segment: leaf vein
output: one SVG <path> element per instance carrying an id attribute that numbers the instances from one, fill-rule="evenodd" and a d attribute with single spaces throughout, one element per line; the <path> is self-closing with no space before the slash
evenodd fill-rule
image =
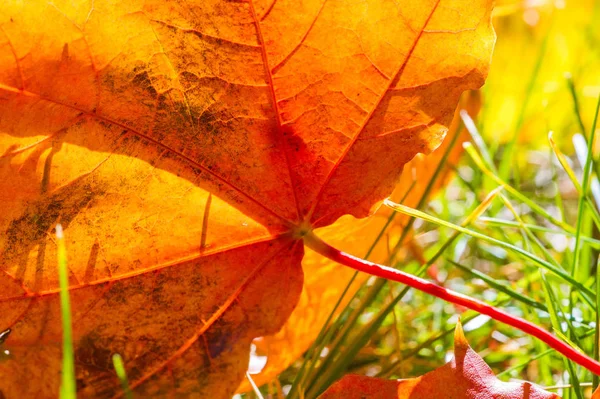
<path id="1" fill-rule="evenodd" d="M 374 114 L 394 83 L 400 78 L 410 59 L 426 27 L 436 10 L 441 0 L 437 0 L 434 6 L 425 21 L 419 33 L 416 37 L 404 60 L 400 65 L 393 77 L 389 82 L 387 87 L 380 96 L 377 101 L 377 102 L 365 119 L 363 123 L 353 138 L 344 149 L 341 155 L 331 169 L 328 174 L 320 190 L 314 200 L 308 215 L 308 220 L 310 220 L 326 188 L 333 177 L 338 167 L 343 161 L 350 150 L 371 119 Z"/>

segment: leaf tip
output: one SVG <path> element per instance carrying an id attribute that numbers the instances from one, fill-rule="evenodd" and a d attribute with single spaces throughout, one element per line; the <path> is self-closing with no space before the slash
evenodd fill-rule
<path id="1" fill-rule="evenodd" d="M 465 336 L 460 318 L 459 318 L 456 325 L 454 335 L 455 354 L 459 349 L 463 350 L 469 347 L 468 341 L 467 341 Z"/>

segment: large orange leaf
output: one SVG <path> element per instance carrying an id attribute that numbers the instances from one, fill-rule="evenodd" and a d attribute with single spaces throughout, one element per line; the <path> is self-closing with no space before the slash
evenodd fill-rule
<path id="1" fill-rule="evenodd" d="M 503 382 L 497 379 L 490 368 L 484 361 L 468 344 L 459 323 L 455 331 L 454 344 L 454 356 L 453 360 L 441 367 L 420 377 L 401 380 L 390 380 L 354 375 L 347 375 L 332 385 L 319 399 L 428 399 L 434 398 L 442 399 L 561 399 L 556 395 L 546 391 L 534 384 L 527 382 Z"/>
<path id="2" fill-rule="evenodd" d="M 133 390 L 141 396 L 192 395 L 203 397 L 227 397 L 235 390 L 246 368 L 250 340 L 279 331 L 298 300 L 302 286 L 303 233 L 330 224 L 343 215 L 367 216 L 392 189 L 405 163 L 418 152 L 428 151 L 440 143 L 461 91 L 482 85 L 493 44 L 489 0 L 367 1 L 209 1 L 186 2 L 148 1 L 118 2 L 105 0 L 32 2 L 7 1 L 0 4 L 0 219 L 0 329 L 12 329 L 4 344 L 12 357 L 0 363 L 1 389 L 5 397 L 57 396 L 59 380 L 61 328 L 53 228 L 58 221 L 64 226 L 68 249 L 78 391 L 85 397 L 107 397 L 121 393 L 110 360 L 112 353 L 122 354 Z"/>

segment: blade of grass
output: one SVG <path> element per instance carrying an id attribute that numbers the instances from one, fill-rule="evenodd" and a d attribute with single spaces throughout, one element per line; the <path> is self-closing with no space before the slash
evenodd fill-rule
<path id="1" fill-rule="evenodd" d="M 502 201 L 503 199 L 505 205 L 510 211 L 513 215 L 526 235 L 543 253 L 545 257 L 548 261 L 552 263 L 558 268 L 562 267 L 561 266 L 552 255 L 549 251 L 539 240 L 524 224 L 521 218 L 518 213 L 514 208 L 511 203 L 505 196 L 501 195 Z M 565 317 L 565 320 L 570 327 L 569 331 L 575 331 L 571 321 L 574 318 L 572 305 L 571 308 L 571 317 Z M 572 297 L 570 302 L 571 306 L 574 302 Z M 578 338 L 573 334 L 573 340 Z M 577 346 L 581 343 L 576 342 Z M 577 276 L 572 275 L 574 279 Z M 573 291 L 570 292 L 573 294 Z"/>
<path id="2" fill-rule="evenodd" d="M 336 379 L 337 374 L 346 369 L 351 359 L 353 359 L 360 348 L 364 346 L 375 330 L 379 325 L 381 320 L 378 316 L 365 328 L 361 329 L 361 332 L 368 330 L 366 333 L 360 333 L 356 336 L 351 344 L 342 351 L 340 350 L 351 329 L 346 329 L 333 343 L 329 352 L 330 356 L 327 356 L 319 373 L 311 374 L 311 379 L 309 384 L 307 384 L 307 397 L 311 398 L 316 397 L 328 386 Z M 380 279 L 375 283 L 380 286 L 369 291 L 374 298 L 386 281 Z M 361 307 L 360 312 L 355 312 L 359 317 L 365 307 Z M 375 328 L 368 328 L 375 325 Z M 354 319 L 352 323 L 357 323 Z M 352 326 L 356 324 L 349 324 Z"/>
<path id="3" fill-rule="evenodd" d="M 587 154 L 585 162 L 583 163 L 583 180 L 581 184 L 579 182 L 565 155 L 561 152 L 552 137 L 553 133 L 551 131 L 548 135 L 548 141 L 560 164 L 575 187 L 579 196 L 577 208 L 577 222 L 575 228 L 575 246 L 573 263 L 570 268 L 576 273 L 579 268 L 579 241 L 578 236 L 581 235 L 581 226 L 583 219 L 583 213 L 587 204 L 597 227 L 600 229 L 600 213 L 589 195 L 590 191 L 591 175 L 593 162 L 591 153 Z M 594 117 L 593 130 L 589 140 L 594 141 L 598 111 L 598 105 L 600 105 L 600 96 L 596 108 L 596 113 Z"/>
<path id="4" fill-rule="evenodd" d="M 551 172 L 552 180 L 552 184 L 554 192 L 554 204 L 558 210 L 560 216 L 560 220 L 565 221 L 566 219 L 566 213 L 563 199 L 561 195 L 561 191 L 558 179 L 559 179 L 555 162 L 550 161 L 549 163 Z M 549 148 L 550 155 L 550 159 L 552 159 L 552 154 L 553 152 L 551 148 Z"/>
<path id="5" fill-rule="evenodd" d="M 562 153 L 556 144 L 553 138 L 553 133 L 551 130 L 548 134 L 548 140 L 549 144 L 555 155 L 560 164 L 573 184 L 578 193 L 582 192 L 581 184 L 577 178 L 575 173 L 569 163 L 569 159 Z"/>
<path id="6" fill-rule="evenodd" d="M 571 73 L 565 72 L 565 77 L 568 89 L 570 94 L 573 101 L 573 109 L 575 116 L 581 130 L 581 133 L 585 133 L 586 131 L 582 118 L 580 110 L 580 106 L 578 97 L 573 78 Z"/>
<path id="7" fill-rule="evenodd" d="M 464 109 L 460 113 L 461 118 L 465 126 L 471 137 L 473 143 L 481 155 L 483 164 L 495 175 L 499 173 L 494 162 L 492 155 L 490 155 L 490 150 L 478 129 L 475 123 L 468 113 Z M 490 179 L 481 179 L 479 187 L 487 191 L 496 183 Z M 473 187 L 469 187 L 471 192 L 477 192 L 477 188 Z M 496 211 L 500 208 L 492 208 L 492 211 Z"/>
<path id="8" fill-rule="evenodd" d="M 454 266 L 480 279 L 486 283 L 491 287 L 528 306 L 549 313 L 548 309 L 545 305 L 519 293 L 513 290 L 508 286 L 499 282 L 487 275 L 476 270 L 463 265 L 451 259 L 447 258 L 446 261 L 450 263 Z M 564 317 L 574 319 L 570 314 L 560 314 Z M 573 342 L 579 342 L 577 337 Z"/>
<path id="9" fill-rule="evenodd" d="M 60 399 L 71 399 L 76 398 L 76 389 L 74 363 L 74 357 L 72 336 L 71 310 L 68 287 L 68 274 L 66 252 L 63 231 L 61 224 L 56 224 L 56 233 L 58 256 L 59 282 L 60 286 L 60 297 L 63 337 L 63 351 L 62 374 L 60 393 Z"/>
<path id="10" fill-rule="evenodd" d="M 532 362 L 548 355 L 556 352 L 556 350 L 552 348 L 551 348 L 539 353 L 527 360 L 509 368 L 499 372 L 496 375 L 498 378 L 505 375 L 509 374 L 516 370 L 518 370 L 526 366 Z M 584 333 L 580 336 L 580 340 L 588 337 L 596 333 L 597 329 L 594 329 Z"/>
<path id="11" fill-rule="evenodd" d="M 562 385 L 544 386 L 543 385 L 543 389 L 548 390 L 555 390 L 562 389 L 571 388 L 574 386 L 570 384 L 560 384 Z M 580 383 L 579 385 L 582 387 L 591 387 L 592 385 L 592 383 Z"/>
<path id="12" fill-rule="evenodd" d="M 502 292 L 514 299 L 527 305 L 540 310 L 548 312 L 548 310 L 546 306 L 513 290 L 507 286 L 498 282 L 498 281 L 491 278 L 485 274 L 478 271 L 474 269 L 472 269 L 450 259 L 445 259 L 450 263 L 461 270 L 462 270 L 482 280 L 490 286 L 498 291 Z"/>
<path id="13" fill-rule="evenodd" d="M 576 155 L 581 165 L 586 165 L 588 157 L 592 157 L 591 164 L 594 169 L 596 161 L 593 159 L 593 155 L 590 151 L 589 153 L 588 150 L 587 142 L 585 138 L 582 134 L 574 134 L 572 140 L 575 150 Z M 600 208 L 600 182 L 596 175 L 590 175 L 590 188 L 591 194 L 593 198 L 597 208 Z"/>
<path id="14" fill-rule="evenodd" d="M 263 395 L 262 394 L 254 381 L 251 376 L 249 372 L 246 372 L 246 377 L 251 385 L 253 389 L 254 394 L 256 395 L 257 399 L 264 399 Z"/>
<path id="15" fill-rule="evenodd" d="M 535 243 L 539 250 L 544 254 L 545 258 L 557 268 L 559 269 L 562 267 L 549 251 L 529 229 L 525 225 L 519 214 L 513 206 L 511 202 L 505 196 L 501 195 L 503 202 L 507 209 L 511 212 L 513 216 L 519 224 L 521 229 L 525 234 L 525 235 L 531 242 Z"/>
<path id="16" fill-rule="evenodd" d="M 478 222 L 490 225 L 504 226 L 509 227 L 520 228 L 521 224 L 515 221 L 501 219 L 489 217 L 482 217 L 478 219 Z M 575 237 L 575 234 L 567 231 L 553 229 L 551 228 L 525 223 L 523 225 L 530 229 L 530 230 L 571 237 Z M 581 236 L 582 241 L 596 249 L 600 249 L 600 241 L 586 236 Z"/>
<path id="17" fill-rule="evenodd" d="M 573 275 L 576 275 L 579 268 L 580 250 L 579 252 L 581 230 L 583 221 L 584 207 L 584 201 L 590 189 L 591 176 L 592 170 L 592 152 L 588 151 L 584 166 L 582 182 L 582 192 L 579 197 L 576 227 L 576 231 L 574 253 L 574 259 L 572 269 Z M 590 143 L 594 143 L 596 118 L 598 113 L 598 107 L 600 107 L 600 96 L 596 110 L 596 114 L 593 128 L 590 133 Z"/>
<path id="18" fill-rule="evenodd" d="M 564 336 L 562 333 L 561 324 L 558 316 L 560 305 L 556 298 L 543 270 L 540 270 L 547 305 L 549 309 L 550 318 L 555 331 L 556 332 Z M 575 393 L 578 399 L 583 399 L 579 382 L 576 372 L 570 360 L 567 357 L 564 361 L 572 382 L 575 387 Z M 573 331 L 572 326 L 569 326 L 569 331 Z"/>
<path id="19" fill-rule="evenodd" d="M 341 361 L 335 356 L 343 352 L 347 355 L 351 351 L 341 350 L 354 326 L 355 326 L 360 316 L 365 310 L 375 299 L 387 281 L 379 278 L 369 289 L 357 307 L 353 310 L 348 319 L 343 325 L 336 337 L 330 342 L 328 355 L 324 358 L 320 368 L 312 370 L 307 381 L 307 387 L 310 387 L 309 393 L 314 389 L 315 381 L 319 379 L 322 375 L 328 372 L 322 370 L 327 370 L 332 373 L 335 373 L 346 364 Z"/>
<path id="20" fill-rule="evenodd" d="M 600 214 L 589 197 L 589 186 L 588 184 L 585 190 L 584 188 L 577 178 L 566 157 L 558 148 L 555 143 L 552 136 L 552 132 L 550 132 L 548 136 L 548 140 L 553 151 L 557 157 L 561 165 L 573 184 L 579 196 L 579 202 L 581 206 L 578 205 L 578 216 L 575 231 L 576 238 L 579 230 L 579 235 L 581 230 L 581 223 L 584 217 L 579 215 L 585 210 L 584 205 L 588 206 L 596 226 L 600 229 Z"/>
<path id="21" fill-rule="evenodd" d="M 502 371 L 496 374 L 496 377 L 500 378 L 502 376 L 509 374 L 513 371 L 518 370 L 526 366 L 532 362 L 552 353 L 557 352 L 552 348 L 550 348 L 538 354 L 527 360 L 512 367 Z"/>
<path id="22" fill-rule="evenodd" d="M 595 293 L 578 281 L 574 279 L 567 273 L 563 270 L 559 269 L 554 265 L 518 247 L 470 229 L 453 224 L 422 212 L 405 206 L 400 204 L 396 204 L 389 200 L 385 200 L 384 204 L 392 209 L 430 222 L 436 224 L 447 227 L 479 239 L 492 243 L 501 247 L 512 251 L 550 271 L 577 288 L 590 297 L 595 297 Z"/>
<path id="23" fill-rule="evenodd" d="M 129 386 L 129 383 L 124 365 L 123 360 L 120 354 L 114 353 L 112 357 L 113 366 L 121 384 L 124 395 L 126 399 L 133 399 L 132 393 Z"/>
<path id="24" fill-rule="evenodd" d="M 485 165 L 493 172 L 496 174 L 498 173 L 496 168 L 494 164 L 488 148 L 484 140 L 476 126 L 475 123 L 466 110 L 461 110 L 460 115 L 465 127 L 470 134 L 472 138 L 473 142 L 481 154 Z"/>
<path id="25" fill-rule="evenodd" d="M 578 200 L 578 208 L 576 224 L 576 230 L 573 261 L 571 271 L 571 275 L 576 278 L 579 276 L 581 253 L 581 233 L 584 219 L 585 201 L 589 194 L 592 180 L 592 171 L 593 161 L 592 152 L 590 149 L 587 154 L 583 167 L 582 188 Z M 575 113 L 583 133 L 585 133 L 585 128 L 581 116 L 579 108 L 579 104 L 575 88 L 572 78 L 569 76 L 567 79 L 574 103 Z M 599 94 L 589 138 L 590 148 L 592 147 L 595 141 L 595 135 L 596 127 L 600 105 L 600 96 Z M 575 391 L 579 398 L 580 394 L 579 383 L 577 376 L 571 364 L 569 364 L 569 372 L 576 388 Z M 598 209 L 591 205 L 592 213 Z M 596 291 L 596 304 L 598 300 L 598 291 Z M 596 359 L 598 359 L 597 351 L 595 350 Z M 571 296 L 574 294 L 571 286 Z M 573 309 L 571 304 L 571 313 L 573 313 Z M 598 346 L 598 340 L 595 346 Z"/>
<path id="26" fill-rule="evenodd" d="M 486 175 L 494 180 L 498 184 L 504 187 L 508 193 L 529 206 L 532 210 L 557 226 L 567 231 L 574 233 L 574 228 L 566 223 L 555 218 L 539 205 L 525 195 L 515 189 L 494 173 L 487 168 L 481 158 L 470 143 L 463 143 L 466 152 L 481 171 Z"/>

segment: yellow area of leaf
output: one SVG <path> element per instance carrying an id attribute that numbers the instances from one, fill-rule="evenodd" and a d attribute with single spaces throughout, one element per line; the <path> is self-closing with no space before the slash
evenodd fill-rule
<path id="1" fill-rule="evenodd" d="M 479 399 L 483 398 L 506 399 L 560 399 L 557 395 L 546 391 L 534 384 L 527 382 L 503 382 L 497 379 L 490 368 L 478 354 L 471 349 L 462 331 L 462 327 L 458 324 L 455 331 L 454 344 L 454 359 L 445 365 L 420 377 L 401 380 L 389 380 L 353 375 L 347 375 L 335 383 L 318 398 L 323 399 L 432 399 Z"/>
<path id="2" fill-rule="evenodd" d="M 110 360 L 114 352 L 122 355 L 133 392 L 140 397 L 196 396 L 229 398 L 245 374 L 251 339 L 280 331 L 299 299 L 303 282 L 301 263 L 304 251 L 301 235 L 308 229 L 328 226 L 346 214 L 364 218 L 394 189 L 404 164 L 418 152 L 426 152 L 440 144 L 461 91 L 483 84 L 494 40 L 488 0 L 417 0 L 401 3 L 383 0 L 294 1 L 290 0 L 231 2 L 216 0 L 173 2 L 157 0 L 122 2 L 99 0 L 53 1 L 1 2 L 0 8 L 0 331 L 11 329 L 3 344 L 12 356 L 0 363 L 1 394 L 7 397 L 53 397 L 58 394 L 61 332 L 55 245 L 51 232 L 58 221 L 64 227 L 67 246 L 78 393 L 83 397 L 109 397 L 123 394 Z"/>

